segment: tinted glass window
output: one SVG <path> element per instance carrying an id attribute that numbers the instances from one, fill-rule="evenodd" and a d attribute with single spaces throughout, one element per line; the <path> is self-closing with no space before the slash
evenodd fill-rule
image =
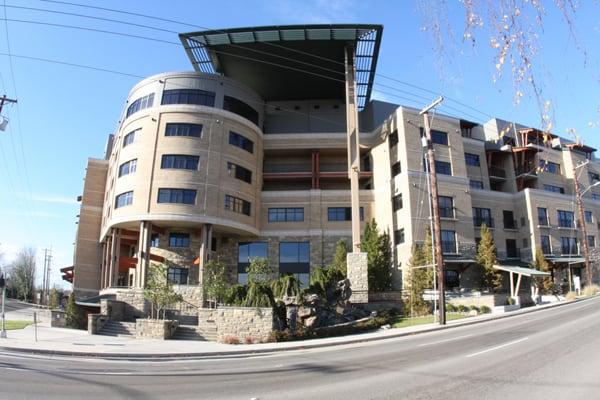
<path id="1" fill-rule="evenodd" d="M 158 203 L 173 203 L 188 204 L 192 205 L 195 204 L 196 194 L 196 190 L 188 189 L 162 188 L 158 189 Z"/>
<path id="2" fill-rule="evenodd" d="M 203 105 L 211 107 L 214 107 L 215 97 L 215 93 L 213 92 L 196 89 L 176 89 L 172 90 L 166 90 L 163 92 L 162 103 L 163 105 L 172 104 L 186 104 Z"/>
<path id="3" fill-rule="evenodd" d="M 165 136 L 174 136 L 197 137 L 201 137 L 202 131 L 203 126 L 199 124 L 177 123 L 167 123 L 165 131 Z"/>
<path id="4" fill-rule="evenodd" d="M 244 102 L 235 98 L 228 96 L 224 96 L 223 109 L 232 112 L 245 118 L 258 125 L 259 119 L 259 113 L 253 108 Z"/>

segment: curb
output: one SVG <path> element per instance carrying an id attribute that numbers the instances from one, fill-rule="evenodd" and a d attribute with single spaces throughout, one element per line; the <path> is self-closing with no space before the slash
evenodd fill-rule
<path id="1" fill-rule="evenodd" d="M 136 360 L 151 361 L 208 359 L 225 358 L 233 358 L 245 356 L 255 356 L 272 353 L 277 353 L 287 351 L 303 350 L 352 344 L 365 343 L 439 331 L 509 318 L 564 306 L 594 299 L 600 295 L 585 298 L 581 298 L 566 302 L 552 303 L 541 308 L 527 308 L 511 313 L 501 314 L 487 318 L 471 321 L 463 321 L 441 326 L 435 326 L 414 332 L 399 332 L 390 336 L 365 338 L 357 337 L 333 343 L 306 343 L 288 347 L 245 350 L 187 353 L 111 353 L 79 352 L 60 350 L 37 349 L 0 346 L 0 351 L 11 353 L 16 353 L 52 356 L 60 356 L 117 360 Z"/>

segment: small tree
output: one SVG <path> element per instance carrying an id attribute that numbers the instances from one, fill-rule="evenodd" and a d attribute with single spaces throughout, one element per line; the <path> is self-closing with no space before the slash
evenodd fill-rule
<path id="1" fill-rule="evenodd" d="M 179 302 L 183 300 L 182 296 L 174 291 L 167 277 L 167 265 L 160 263 L 151 263 L 149 271 L 148 282 L 144 291 L 144 298 L 148 300 L 151 304 L 151 310 L 150 317 L 158 319 L 161 318 L 161 310 L 162 312 L 162 320 L 165 316 L 165 308 L 170 305 Z"/>
<path id="2" fill-rule="evenodd" d="M 346 242 L 340 238 L 336 245 L 334 257 L 333 262 L 330 264 L 329 269 L 338 271 L 340 276 L 342 277 L 341 280 L 347 276 L 347 256 L 348 250 Z"/>
<path id="3" fill-rule="evenodd" d="M 16 290 L 18 297 L 26 301 L 30 300 L 33 301 L 34 293 L 35 292 L 34 288 L 36 269 L 36 254 L 34 248 L 24 248 L 19 251 L 16 259 L 9 268 L 10 281 Z"/>
<path id="4" fill-rule="evenodd" d="M 406 303 L 411 315 L 425 315 L 429 313 L 430 309 L 429 304 L 423 298 L 423 294 L 426 288 L 433 288 L 433 271 L 424 251 L 422 246 L 416 244 L 412 246 L 411 257 L 408 264 L 409 269 L 407 275 L 408 287 L 408 297 Z"/>
<path id="5" fill-rule="evenodd" d="M 389 236 L 386 232 L 380 234 L 375 219 L 366 224 L 361 245 L 361 251 L 366 252 L 368 260 L 368 273 L 369 289 L 375 291 L 383 291 L 391 289 L 392 285 L 391 260 L 391 253 Z"/>
<path id="6" fill-rule="evenodd" d="M 80 329 L 83 324 L 83 320 L 81 311 L 75 302 L 75 298 L 74 293 L 70 293 L 68 299 L 66 308 L 65 313 L 66 326 L 71 328 Z"/>
<path id="7" fill-rule="evenodd" d="M 550 272 L 550 266 L 544 256 L 543 252 L 541 248 L 537 248 L 535 253 L 535 257 L 531 264 L 531 268 L 544 272 Z M 543 294 L 553 294 L 555 289 L 554 282 L 552 276 L 544 276 L 543 278 L 535 280 L 540 283 L 539 284 Z"/>
<path id="8" fill-rule="evenodd" d="M 283 275 L 277 279 L 272 281 L 271 288 L 275 299 L 280 300 L 285 297 L 289 297 L 294 298 L 297 300 L 299 299 L 301 294 L 300 283 L 298 279 L 293 275 Z"/>
<path id="9" fill-rule="evenodd" d="M 52 288 L 49 294 L 48 307 L 50 310 L 55 309 L 59 307 L 59 295 L 58 291 L 54 288 Z"/>
<path id="10" fill-rule="evenodd" d="M 227 266 L 222 261 L 218 260 L 211 260 L 204 266 L 203 273 L 203 290 L 205 299 L 213 300 L 215 304 L 223 301 L 227 293 Z"/>
<path id="11" fill-rule="evenodd" d="M 250 259 L 250 263 L 247 269 L 248 279 L 248 283 L 264 282 L 272 279 L 273 275 L 273 270 L 270 266 L 267 259 L 263 258 L 256 257 Z"/>
<path id="12" fill-rule="evenodd" d="M 476 261 L 483 269 L 483 285 L 494 291 L 502 288 L 502 277 L 501 273 L 493 268 L 493 265 L 497 264 L 496 249 L 491 231 L 489 229 L 486 224 L 482 224 L 480 231 L 480 235 L 481 239 L 477 250 Z"/>

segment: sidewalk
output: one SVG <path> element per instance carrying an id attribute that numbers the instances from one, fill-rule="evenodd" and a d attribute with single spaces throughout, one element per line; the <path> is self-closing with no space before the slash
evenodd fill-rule
<path id="1" fill-rule="evenodd" d="M 426 324 L 403 328 L 382 329 L 372 332 L 336 337 L 298 341 L 244 345 L 231 345 L 212 342 L 168 340 L 145 340 L 97 335 L 90 335 L 85 331 L 60 328 L 51 328 L 45 324 L 38 324 L 37 330 L 38 342 L 35 341 L 35 327 L 31 325 L 23 329 L 7 331 L 7 339 L 0 339 L 0 351 L 55 355 L 119 359 L 120 358 L 136 359 L 171 358 L 201 358 L 259 354 L 290 350 L 307 349 L 381 340 L 446 329 L 510 317 L 575 303 L 587 299 L 579 299 L 569 302 L 560 302 L 531 307 L 504 314 L 487 314 L 448 322 L 446 326 L 434 324 Z"/>

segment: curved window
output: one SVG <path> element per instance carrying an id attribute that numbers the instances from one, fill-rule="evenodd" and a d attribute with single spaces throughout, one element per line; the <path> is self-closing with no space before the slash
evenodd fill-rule
<path id="1" fill-rule="evenodd" d="M 127 109 L 126 118 L 135 113 L 142 110 L 153 106 L 154 92 L 150 94 L 145 96 L 138 99 L 131 103 Z"/>
<path id="2" fill-rule="evenodd" d="M 199 156 L 185 155 L 162 155 L 161 168 L 164 169 L 180 169 L 197 170 L 199 162 Z"/>
<path id="3" fill-rule="evenodd" d="M 167 123 L 166 125 L 165 136 L 175 136 L 196 137 L 200 138 L 202 134 L 202 130 L 203 126 L 199 124 L 179 123 Z"/>
<path id="4" fill-rule="evenodd" d="M 224 96 L 223 109 L 231 112 L 241 116 L 251 121 L 256 125 L 258 125 L 259 117 L 259 113 L 253 108 L 244 102 L 235 98 L 228 96 Z"/>
<path id="5" fill-rule="evenodd" d="M 124 163 L 119 167 L 119 171 L 118 175 L 119 177 L 133 173 L 136 171 L 137 161 L 137 159 L 133 159 Z"/>
<path id="6" fill-rule="evenodd" d="M 251 215 L 251 203 L 243 199 L 238 198 L 230 195 L 225 195 L 225 210 L 227 210 L 242 214 L 249 216 Z"/>
<path id="7" fill-rule="evenodd" d="M 123 147 L 125 147 L 133 143 L 134 143 L 136 135 L 137 132 L 141 130 L 141 128 L 140 128 L 126 134 L 123 139 Z"/>
<path id="8" fill-rule="evenodd" d="M 230 130 L 229 137 L 229 144 L 238 147 L 247 151 L 250 153 L 253 153 L 253 145 L 254 143 L 249 139 L 235 132 L 231 131 Z"/>
<path id="9" fill-rule="evenodd" d="M 115 209 L 132 204 L 133 196 L 133 191 L 129 191 L 118 195 L 115 199 L 115 205 L 114 207 Z"/>
<path id="10" fill-rule="evenodd" d="M 176 89 L 172 90 L 164 90 L 161 105 L 176 104 L 187 104 L 202 105 L 214 107 L 215 99 L 215 93 L 213 92 L 196 89 Z"/>
<path id="11" fill-rule="evenodd" d="M 231 176 L 248 183 L 252 183 L 252 172 L 249 170 L 236 164 L 229 162 L 227 162 L 227 166 L 230 177 Z"/>
<path id="12" fill-rule="evenodd" d="M 195 204 L 196 196 L 196 190 L 188 189 L 162 188 L 159 188 L 158 193 L 158 203 L 168 203 L 191 204 L 191 205 Z"/>

